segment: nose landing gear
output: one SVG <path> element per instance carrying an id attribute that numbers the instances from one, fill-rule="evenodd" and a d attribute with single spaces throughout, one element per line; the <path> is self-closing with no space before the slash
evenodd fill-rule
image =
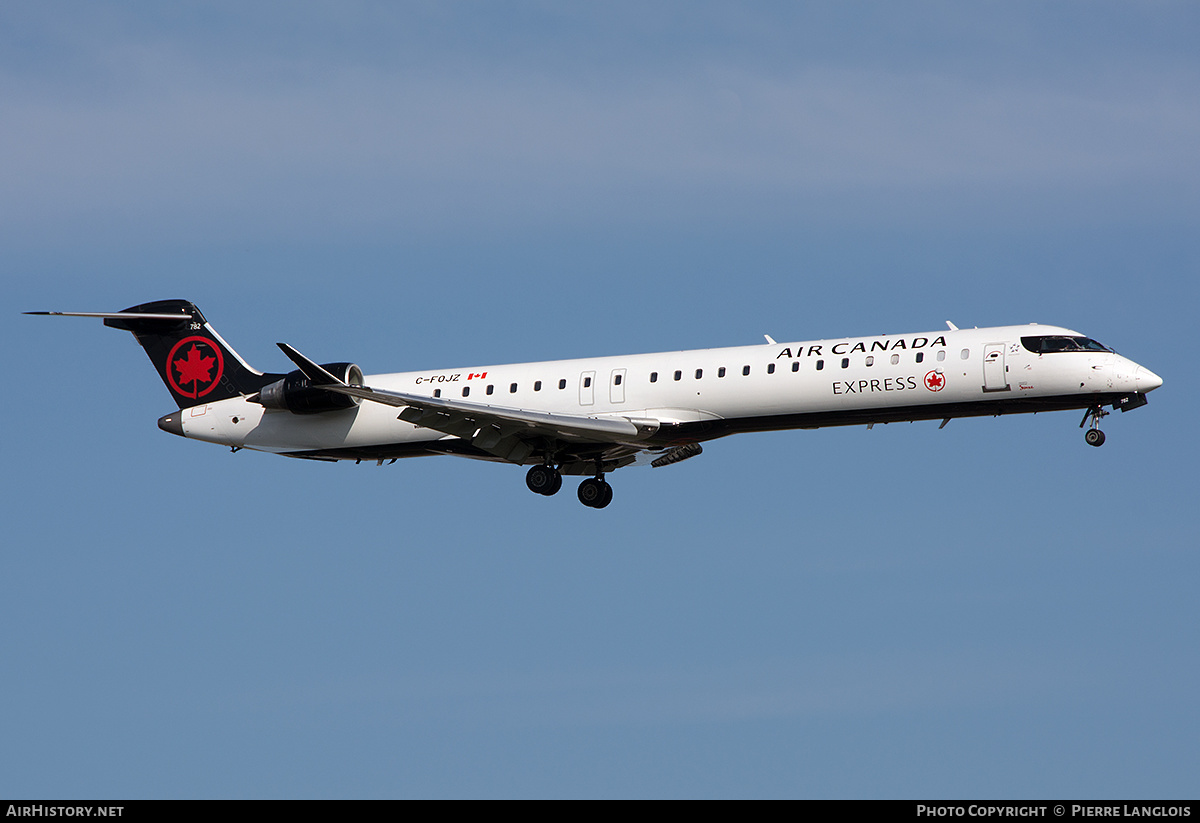
<path id="1" fill-rule="evenodd" d="M 1105 434 L 1098 428 L 1099 420 L 1110 413 L 1098 405 L 1087 410 L 1080 424 L 1081 429 L 1091 421 L 1091 427 L 1085 432 L 1085 442 L 1092 446 L 1099 447 L 1105 442 Z"/>

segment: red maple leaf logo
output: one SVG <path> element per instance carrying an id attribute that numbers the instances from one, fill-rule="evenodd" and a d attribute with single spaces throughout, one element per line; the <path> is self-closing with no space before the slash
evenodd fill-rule
<path id="1" fill-rule="evenodd" d="M 178 341 L 167 356 L 168 365 L 165 376 L 171 389 L 178 395 L 197 399 L 210 393 L 216 388 L 224 370 L 223 358 L 220 349 L 210 340 L 204 337 L 194 336 Z"/>
<path id="2" fill-rule="evenodd" d="M 179 372 L 179 383 L 194 383 L 194 388 L 198 388 L 199 384 L 209 382 L 211 378 L 211 371 L 216 363 L 215 358 L 203 356 L 194 343 L 187 353 L 186 358 L 178 358 L 173 361 L 173 366 Z"/>
<path id="3" fill-rule="evenodd" d="M 945 386 L 945 378 L 940 372 L 932 371 L 925 375 L 924 381 L 926 388 L 934 392 L 939 391 Z"/>

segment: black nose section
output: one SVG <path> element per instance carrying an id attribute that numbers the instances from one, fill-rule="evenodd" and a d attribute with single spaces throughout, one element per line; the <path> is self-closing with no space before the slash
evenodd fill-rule
<path id="1" fill-rule="evenodd" d="M 184 436 L 184 433 L 181 419 L 181 415 L 178 411 L 164 416 L 158 419 L 158 427 L 164 431 L 180 436 Z"/>

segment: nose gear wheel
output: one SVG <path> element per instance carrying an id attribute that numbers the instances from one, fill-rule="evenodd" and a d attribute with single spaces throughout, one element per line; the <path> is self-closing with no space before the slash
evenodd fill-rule
<path id="1" fill-rule="evenodd" d="M 1099 406 L 1088 408 L 1080 424 L 1080 428 L 1086 426 L 1090 420 L 1091 424 L 1090 428 L 1085 432 L 1085 442 L 1092 446 L 1097 447 L 1101 446 L 1105 441 L 1105 434 L 1098 428 L 1099 420 L 1110 413 Z"/>

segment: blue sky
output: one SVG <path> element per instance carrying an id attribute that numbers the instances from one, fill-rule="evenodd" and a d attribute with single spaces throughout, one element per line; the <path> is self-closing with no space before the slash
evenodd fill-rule
<path id="1" fill-rule="evenodd" d="M 339 4 L 11 4 L 0 10 L 0 259 L 10 377 L 3 401 L 0 795 L 62 797 L 786 796 L 847 797 L 1195 797 L 1200 735 L 1195 482 L 1188 355 L 1200 265 L 1199 12 L 1187 3 Z M 616 472 L 614 504 L 601 512 L 527 492 L 520 469 L 444 458 L 403 461 L 391 466 L 315 465 L 170 438 L 153 424 L 172 402 L 130 337 L 88 322 L 20 317 L 26 309 L 107 310 L 174 296 L 194 300 L 226 339 L 259 369 L 284 370 L 280 339 L 321 360 L 354 360 L 369 372 L 754 343 L 766 332 L 779 341 L 1038 321 L 1075 327 L 1153 369 L 1167 381 L 1145 409 L 1108 418 L 1103 449 L 1084 445 L 1075 413 L 744 436 L 715 442 L 685 465 Z"/>

